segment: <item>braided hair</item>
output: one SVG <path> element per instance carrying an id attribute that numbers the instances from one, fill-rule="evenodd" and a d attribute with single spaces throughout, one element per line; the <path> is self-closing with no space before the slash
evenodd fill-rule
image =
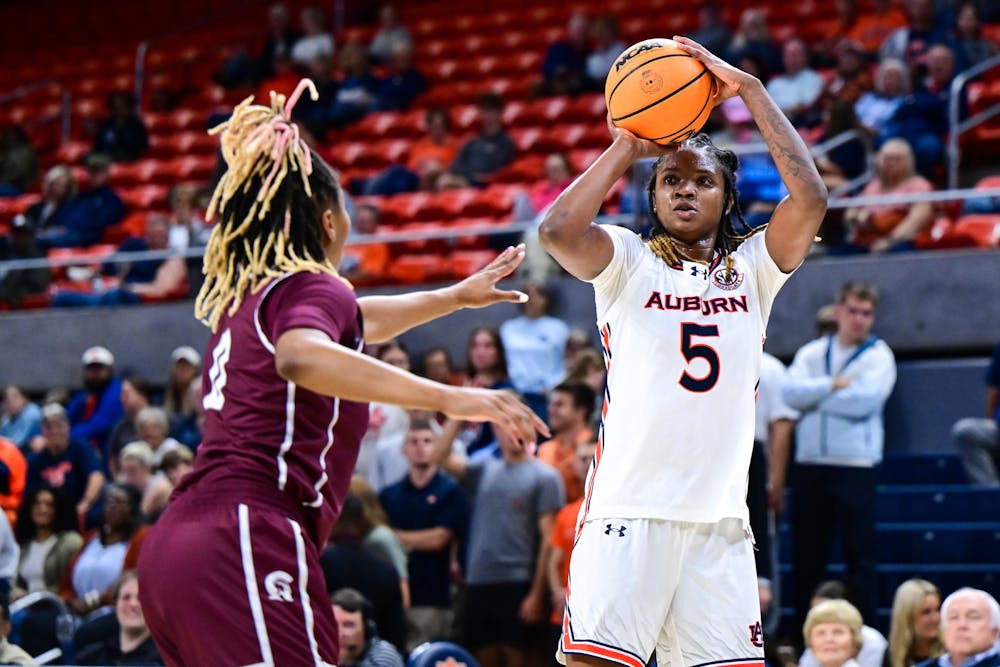
<path id="1" fill-rule="evenodd" d="M 228 169 L 215 189 L 207 213 L 207 219 L 218 218 L 205 251 L 203 271 L 206 277 L 195 303 L 195 315 L 215 331 L 223 314 L 234 314 L 249 291 L 256 294 L 270 279 L 291 272 L 327 273 L 339 277 L 337 270 L 324 253 L 324 232 L 321 217 L 323 211 L 340 206 L 343 198 L 337 175 L 301 138 L 298 126 L 290 121 L 294 105 L 307 89 L 314 100 L 319 96 L 313 82 L 304 78 L 289 98 L 271 91 L 269 106 L 254 105 L 252 95 L 236 106 L 230 119 L 209 131 L 221 135 L 222 154 Z"/>
<path id="2" fill-rule="evenodd" d="M 743 241 L 767 226 L 752 228 L 746 221 L 738 201 L 738 192 L 735 182 L 735 175 L 739 165 L 739 160 L 735 152 L 716 146 L 707 134 L 699 133 L 681 143 L 682 148 L 706 150 L 720 167 L 724 177 L 724 205 L 731 208 L 720 218 L 715 245 L 715 250 L 721 253 L 728 269 L 733 269 L 731 255 Z M 660 156 L 653 165 L 652 173 L 647 185 L 647 194 L 649 209 L 654 219 L 654 224 L 647 243 L 652 252 L 669 264 L 678 264 L 683 260 L 696 261 L 687 255 L 670 235 L 656 215 L 654 201 L 657 176 L 666 156 Z M 742 234 L 737 232 L 737 224 L 744 230 Z"/>

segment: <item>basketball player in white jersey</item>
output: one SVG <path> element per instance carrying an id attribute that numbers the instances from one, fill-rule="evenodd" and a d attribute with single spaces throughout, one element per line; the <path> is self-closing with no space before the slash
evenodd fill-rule
<path id="1" fill-rule="evenodd" d="M 540 227 L 540 240 L 547 251 L 571 274 L 594 285 L 598 320 L 609 373 L 597 457 L 589 473 L 571 562 L 567 601 L 559 650 L 568 665 L 620 665 L 644 667 L 654 650 L 660 667 L 763 667 L 763 646 L 752 540 L 745 499 L 748 468 L 754 437 L 754 401 L 766 324 L 776 292 L 805 257 L 826 211 L 827 193 L 804 143 L 757 79 L 725 63 L 691 40 L 675 38 L 686 52 L 704 63 L 719 82 L 718 102 L 737 95 L 743 99 L 759 127 L 788 190 L 765 229 L 750 234 L 739 208 L 734 184 L 738 158 L 700 134 L 676 146 L 662 147 L 610 125 L 612 144 L 551 206 Z M 655 225 L 648 241 L 625 229 L 592 224 L 606 193 L 636 159 L 659 156 L 648 189 Z"/>

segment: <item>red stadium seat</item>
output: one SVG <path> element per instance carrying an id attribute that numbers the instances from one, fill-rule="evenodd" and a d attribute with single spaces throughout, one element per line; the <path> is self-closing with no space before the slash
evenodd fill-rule
<path id="1" fill-rule="evenodd" d="M 100 268 L 101 261 L 116 252 L 116 246 L 112 244 L 97 244 L 86 248 L 52 248 L 45 254 L 50 261 L 71 259 L 75 262 L 70 266 L 78 266 L 89 267 L 95 271 Z M 67 274 L 67 265 L 52 267 L 53 280 L 63 279 Z"/>
<path id="2" fill-rule="evenodd" d="M 1000 214 L 974 214 L 963 216 L 956 221 L 953 233 L 966 235 L 973 239 L 978 247 L 1000 247 Z"/>
<path id="3" fill-rule="evenodd" d="M 412 255 L 406 254 L 398 257 L 391 261 L 387 274 L 396 281 L 405 284 L 417 284 L 440 280 L 449 279 L 451 275 L 448 259 L 436 254 L 418 254 Z"/>
<path id="4" fill-rule="evenodd" d="M 495 258 L 496 254 L 493 250 L 456 250 L 449 256 L 448 261 L 454 278 L 461 279 L 471 275 L 491 262 Z"/>
<path id="5" fill-rule="evenodd" d="M 130 207 L 137 209 L 155 209 L 164 210 L 167 208 L 169 187 L 165 185 L 160 185 L 153 184 L 149 185 L 142 185 L 127 189 L 123 189 L 119 191 L 120 198 Z"/>
<path id="6" fill-rule="evenodd" d="M 513 209 L 516 196 L 523 191 L 522 187 L 503 184 L 495 184 L 482 191 L 462 209 L 461 215 L 465 217 L 481 218 L 486 217 L 501 220 L 509 219 Z"/>
<path id="7" fill-rule="evenodd" d="M 530 183 L 538 180 L 544 176 L 545 155 L 530 154 L 518 158 L 495 174 L 491 180 L 495 183 Z"/>

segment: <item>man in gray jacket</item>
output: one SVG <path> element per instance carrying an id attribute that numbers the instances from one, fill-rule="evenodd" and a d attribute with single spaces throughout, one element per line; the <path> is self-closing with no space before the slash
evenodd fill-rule
<path id="1" fill-rule="evenodd" d="M 871 285 L 850 281 L 841 287 L 836 303 L 837 333 L 813 340 L 798 350 L 783 383 L 783 396 L 788 405 L 802 414 L 796 428 L 796 447 L 791 515 L 795 571 L 796 611 L 803 618 L 808 610 L 810 595 L 824 575 L 834 532 L 839 536 L 847 569 L 844 579 L 864 619 L 873 619 L 876 609 L 876 551 L 875 528 L 876 466 L 882 461 L 884 434 L 883 409 L 896 381 L 895 357 L 888 346 L 871 333 L 879 292 Z"/>

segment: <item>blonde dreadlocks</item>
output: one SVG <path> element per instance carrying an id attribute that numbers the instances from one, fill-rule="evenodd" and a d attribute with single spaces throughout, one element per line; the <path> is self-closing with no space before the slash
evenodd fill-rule
<path id="1" fill-rule="evenodd" d="M 307 89 L 314 100 L 319 96 L 314 84 L 305 78 L 289 98 L 271 91 L 270 106 L 254 105 L 252 95 L 236 106 L 230 119 L 211 130 L 210 134 L 221 134 L 221 150 L 228 169 L 215 189 L 207 213 L 208 219 L 219 216 L 205 252 L 203 272 L 206 277 L 195 303 L 195 315 L 215 331 L 224 313 L 234 314 L 249 291 L 256 293 L 269 280 L 289 272 L 307 271 L 338 276 L 337 269 L 325 256 L 321 211 L 341 205 L 342 195 L 336 174 L 301 139 L 298 126 L 291 122 L 291 112 L 300 97 Z"/>
<path id="2" fill-rule="evenodd" d="M 715 146 L 708 135 L 700 133 L 683 142 L 686 147 L 706 150 L 720 166 L 723 173 L 724 183 L 724 202 L 732 206 L 731 211 L 720 219 L 715 247 L 722 255 L 727 270 L 733 270 L 733 260 L 731 255 L 743 241 L 764 229 L 766 225 L 752 229 L 745 220 L 738 202 L 738 192 L 735 185 L 735 174 L 740 164 L 735 152 Z M 684 261 L 696 261 L 681 250 L 656 217 L 654 201 L 656 178 L 663 160 L 662 156 L 654 163 L 651 176 L 647 186 L 647 193 L 649 209 L 654 218 L 654 226 L 647 243 L 652 252 L 670 265 L 678 264 Z M 743 234 L 736 234 L 734 219 L 747 231 Z"/>

